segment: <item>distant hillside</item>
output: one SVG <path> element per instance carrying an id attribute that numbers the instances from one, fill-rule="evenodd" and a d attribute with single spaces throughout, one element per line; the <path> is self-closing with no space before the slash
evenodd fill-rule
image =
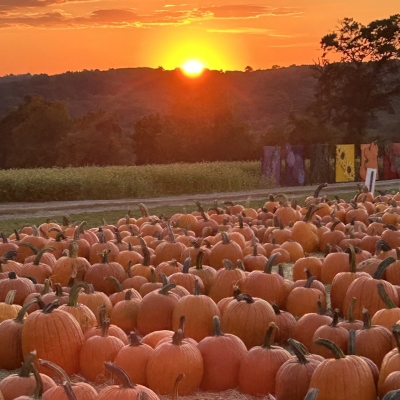
<path id="1" fill-rule="evenodd" d="M 130 128 L 143 116 L 156 113 L 167 114 L 175 99 L 179 97 L 181 102 L 188 91 L 201 90 L 203 94 L 213 92 L 217 87 L 224 92 L 227 100 L 234 106 L 237 116 L 254 131 L 265 131 L 268 127 L 280 125 L 286 120 L 289 111 L 296 111 L 302 113 L 313 100 L 314 88 L 316 81 L 309 66 L 291 66 L 291 67 L 248 72 L 232 71 L 223 72 L 206 70 L 200 78 L 188 79 L 179 70 L 171 71 L 147 68 L 112 69 L 107 71 L 94 70 L 78 72 L 68 72 L 57 75 L 12 75 L 0 78 L 0 116 L 4 114 L 8 108 L 18 106 L 25 95 L 40 95 L 51 101 L 60 100 L 66 102 L 69 113 L 72 117 L 79 117 L 90 111 L 104 110 L 118 116 L 121 126 Z M 383 114 L 369 127 L 379 131 L 392 131 L 398 127 L 400 122 L 400 100 L 394 103 L 394 114 Z"/>
<path id="2" fill-rule="evenodd" d="M 222 89 L 240 117 L 254 130 L 263 130 L 268 126 L 279 124 L 286 119 L 288 111 L 293 110 L 302 111 L 313 99 L 313 89 L 315 81 L 308 66 L 293 67 L 249 72 L 229 71 L 225 72 L 215 71 L 207 71 L 198 79 L 188 79 L 178 70 L 172 71 L 144 68 L 119 69 L 104 71 L 97 70 L 77 72 L 69 72 L 58 75 L 30 75 L 8 76 L 0 78 L 0 115 L 4 114 L 8 108 L 18 106 L 25 95 L 40 95 L 49 100 L 61 100 L 66 102 L 71 117 L 81 116 L 90 111 L 96 111 L 100 108 L 117 115 L 122 126 L 131 126 L 142 116 L 154 113 L 167 114 L 173 100 L 177 96 L 184 96 L 187 91 L 201 87 L 203 91 L 212 91 L 217 86 Z"/>

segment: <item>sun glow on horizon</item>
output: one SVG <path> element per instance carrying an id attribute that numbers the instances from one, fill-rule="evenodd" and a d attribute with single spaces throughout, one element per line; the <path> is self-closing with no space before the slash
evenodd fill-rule
<path id="1" fill-rule="evenodd" d="M 185 74 L 192 76 L 195 76 L 201 74 L 204 68 L 203 64 L 197 60 L 190 60 L 183 64 L 182 68 Z"/>

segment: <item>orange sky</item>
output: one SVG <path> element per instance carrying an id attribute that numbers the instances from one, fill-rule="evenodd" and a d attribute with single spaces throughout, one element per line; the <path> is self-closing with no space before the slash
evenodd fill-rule
<path id="1" fill-rule="evenodd" d="M 159 0 L 0 0 L 0 75 L 27 73 L 46 73 L 51 74 L 88 69 L 101 69 L 148 66 L 154 68 L 162 66 L 167 70 L 182 66 L 189 59 L 199 60 L 209 69 L 242 70 L 249 65 L 255 69 L 267 69 L 276 64 L 281 66 L 310 64 L 320 56 L 319 43 L 322 36 L 335 29 L 339 20 L 349 16 L 365 24 L 400 12 L 400 0 L 336 0 L 329 1 L 319 0 Z"/>

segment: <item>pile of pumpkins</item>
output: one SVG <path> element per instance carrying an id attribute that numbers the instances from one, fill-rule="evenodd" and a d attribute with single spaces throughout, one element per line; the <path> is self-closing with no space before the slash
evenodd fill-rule
<path id="1" fill-rule="evenodd" d="M 39 226 L 25 226 L 0 241 L 0 369 L 20 370 L 0 381 L 0 399 L 30 398 L 57 399 L 154 399 L 168 395 L 175 399 L 198 392 L 221 392 L 234 388 L 248 395 L 280 400 L 327 399 L 400 399 L 400 202 L 400 194 L 375 196 L 363 187 L 350 202 L 319 196 L 324 183 L 301 206 L 283 195 L 271 196 L 259 210 L 233 203 L 216 204 L 206 211 L 198 201 L 196 211 L 179 213 L 170 217 L 151 215 L 143 204 L 139 205 L 142 216 L 134 219 L 129 213 L 114 225 L 105 223 L 95 229 L 85 229 L 85 222 L 70 224 L 66 217 L 61 225 L 48 220 Z M 78 374 L 88 382 L 72 383 L 71 376 Z"/>

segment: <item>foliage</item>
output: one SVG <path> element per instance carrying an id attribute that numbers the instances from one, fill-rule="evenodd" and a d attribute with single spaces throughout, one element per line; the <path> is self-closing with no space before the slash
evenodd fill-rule
<path id="1" fill-rule="evenodd" d="M 210 163 L 154 165 L 124 167 L 120 166 L 102 167 L 34 169 L 0 170 L 0 201 L 52 201 L 111 199 L 158 197 L 169 195 L 238 191 L 266 187 L 261 181 L 261 175 L 259 162 L 216 162 Z"/>
<path id="2" fill-rule="evenodd" d="M 381 110 L 393 112 L 393 99 L 400 94 L 399 62 L 400 56 L 400 15 L 393 15 L 386 19 L 374 21 L 365 26 L 350 18 L 346 18 L 342 21 L 338 30 L 323 37 L 321 41 L 321 47 L 324 52 L 320 63 L 313 68 L 318 81 L 314 114 L 323 121 L 332 123 L 345 129 L 348 143 L 362 142 L 369 122 L 376 117 L 376 112 Z M 328 57 L 332 55 L 339 55 L 340 62 L 331 62 Z"/>

